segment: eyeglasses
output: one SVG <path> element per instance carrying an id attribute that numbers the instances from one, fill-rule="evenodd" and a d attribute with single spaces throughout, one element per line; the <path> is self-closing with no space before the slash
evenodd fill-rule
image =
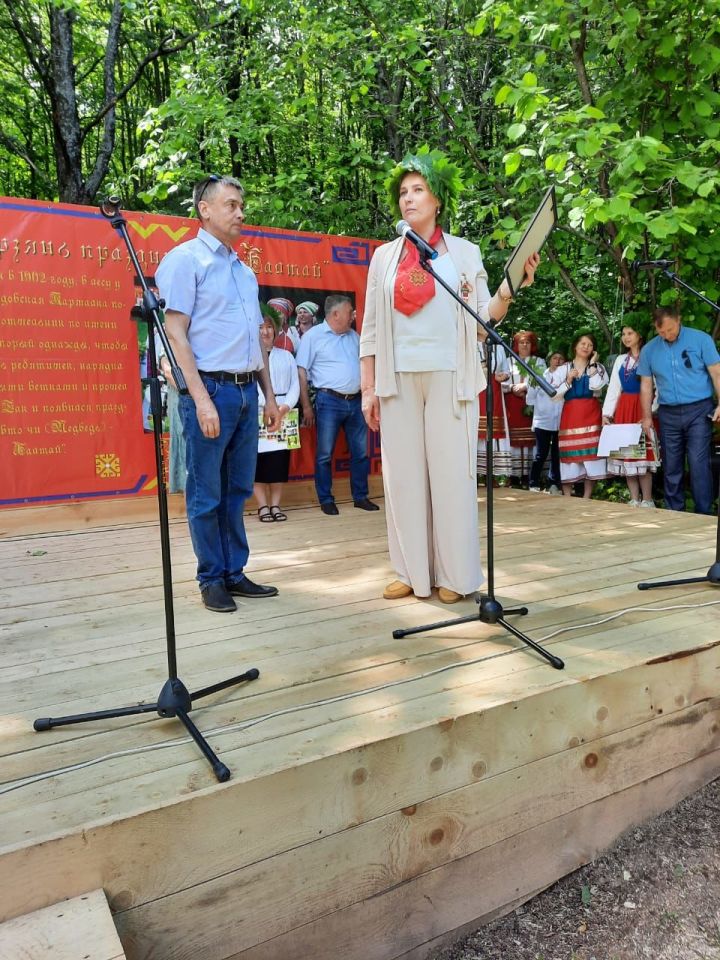
<path id="1" fill-rule="evenodd" d="M 691 369 L 692 367 L 692 363 L 687 350 L 683 350 L 681 354 L 684 364 L 686 368 Z"/>
<path id="2" fill-rule="evenodd" d="M 218 183 L 222 181 L 223 177 L 219 175 L 211 174 L 206 179 L 195 203 L 196 208 L 202 200 L 207 190 L 211 183 Z"/>

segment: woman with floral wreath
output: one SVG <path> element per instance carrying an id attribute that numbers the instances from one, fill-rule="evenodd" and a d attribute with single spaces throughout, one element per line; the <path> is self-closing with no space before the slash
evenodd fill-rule
<path id="1" fill-rule="evenodd" d="M 360 343 L 362 407 L 368 426 L 376 432 L 382 423 L 381 445 L 389 553 L 397 577 L 384 589 L 384 598 L 427 597 L 436 586 L 440 601 L 451 604 L 478 589 L 483 581 L 479 552 L 476 471 L 478 394 L 486 385 L 478 350 L 478 323 L 420 265 L 418 249 L 407 239 L 399 238 L 377 249 L 370 265 Z M 425 147 L 406 156 L 393 169 L 385 182 L 392 211 L 438 252 L 432 269 L 486 321 L 499 322 L 505 315 L 513 296 L 505 280 L 492 297 L 478 246 L 444 231 L 440 223 L 447 223 L 455 213 L 462 183 L 459 170 L 442 152 Z M 525 264 L 525 286 L 532 284 L 539 259 L 535 253 Z"/>

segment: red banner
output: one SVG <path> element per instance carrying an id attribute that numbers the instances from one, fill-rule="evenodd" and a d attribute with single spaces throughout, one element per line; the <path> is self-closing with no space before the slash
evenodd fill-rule
<path id="1" fill-rule="evenodd" d="M 100 498 L 137 496 L 155 492 L 157 483 L 152 438 L 148 430 L 146 390 L 142 383 L 146 336 L 145 324 L 129 318 L 140 289 L 122 237 L 95 208 L 0 197 L 0 459 L 2 463 L 0 507 Z M 237 252 L 257 275 L 262 301 L 282 295 L 296 304 L 309 299 L 321 305 L 328 294 L 349 293 L 362 317 L 367 270 L 376 241 L 246 226 Z M 152 281 L 155 269 L 168 249 L 196 235 L 197 220 L 127 212 L 125 218 L 145 276 Z M 292 455 L 291 479 L 307 479 L 313 476 L 313 443 L 309 431 L 303 430 L 303 447 Z M 334 467 L 340 475 L 348 468 L 345 446 L 339 443 Z M 371 437 L 372 470 L 379 473 L 379 448 L 375 436 Z"/>

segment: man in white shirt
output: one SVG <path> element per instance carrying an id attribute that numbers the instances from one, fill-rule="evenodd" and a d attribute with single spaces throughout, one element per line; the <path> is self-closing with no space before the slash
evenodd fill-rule
<path id="1" fill-rule="evenodd" d="M 380 508 L 368 498 L 369 459 L 367 452 L 367 428 L 361 409 L 359 349 L 359 336 L 351 327 L 353 310 L 351 300 L 345 295 L 330 295 L 325 302 L 325 321 L 309 330 L 301 339 L 297 357 L 304 425 L 317 424 L 317 447 L 315 465 L 315 485 L 321 510 L 328 515 L 339 514 L 332 492 L 332 455 L 340 428 L 344 430 L 350 452 L 350 482 L 355 508 L 372 511 Z M 317 391 L 314 411 L 310 399 L 308 385 L 309 379 Z"/>

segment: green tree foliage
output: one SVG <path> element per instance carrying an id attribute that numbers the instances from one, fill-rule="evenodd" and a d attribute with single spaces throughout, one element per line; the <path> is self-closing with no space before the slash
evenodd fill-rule
<path id="1" fill-rule="evenodd" d="M 0 0 L 3 69 L 0 73 L 0 185 L 6 193 L 92 202 L 98 190 L 121 192 L 127 205 L 185 214 L 191 184 L 208 172 L 231 171 L 246 183 L 251 221 L 290 228 L 389 237 L 393 229 L 381 190 L 385 172 L 405 151 L 423 143 L 446 150 L 463 169 L 467 186 L 454 229 L 480 241 L 493 280 L 548 183 L 555 183 L 561 220 L 536 287 L 513 308 L 513 325 L 535 328 L 549 348 L 590 324 L 615 348 L 621 320 L 645 316 L 650 305 L 674 300 L 678 292 L 658 274 L 633 275 L 627 264 L 633 258 L 677 257 L 682 276 L 714 300 L 720 295 L 720 237 L 717 230 L 720 132 L 718 0 L 641 0 L 625 5 L 564 0 L 452 0 L 420 7 L 412 0 L 355 0 L 224 0 L 213 5 L 182 0 L 67 0 L 37 7 L 24 0 Z M 693 299 L 683 303 L 687 318 L 710 330 L 716 318 Z"/>

